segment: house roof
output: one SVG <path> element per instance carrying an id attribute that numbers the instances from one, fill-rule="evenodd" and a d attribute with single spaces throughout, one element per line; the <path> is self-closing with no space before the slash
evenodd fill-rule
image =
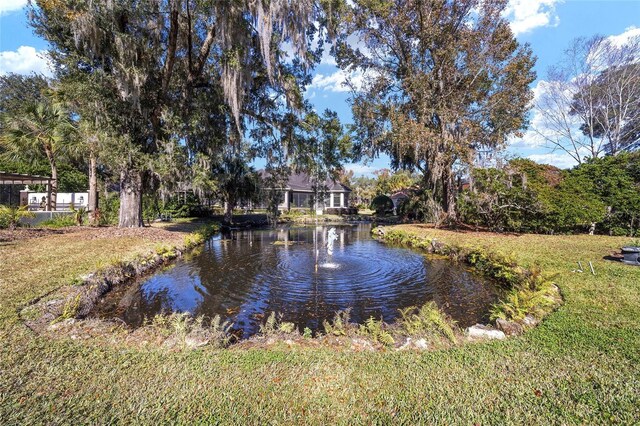
<path id="1" fill-rule="evenodd" d="M 313 180 L 308 173 L 292 173 L 289 177 L 285 189 L 296 191 L 313 191 Z M 330 192 L 351 192 L 350 188 L 343 184 L 330 178 L 326 178 L 324 184 Z M 260 169 L 259 173 L 263 179 L 267 178 L 270 175 L 265 171 Z"/>
<path id="2" fill-rule="evenodd" d="M 401 190 L 403 191 L 399 191 L 389 196 L 389 198 L 390 198 L 395 201 L 396 200 L 404 198 L 408 199 L 409 198 L 410 198 L 408 194 L 407 194 L 405 190 Z"/>
<path id="3" fill-rule="evenodd" d="M 52 178 L 36 175 L 30 175 L 14 173 L 0 171 L 0 185 L 21 185 L 44 184 L 50 184 Z"/>

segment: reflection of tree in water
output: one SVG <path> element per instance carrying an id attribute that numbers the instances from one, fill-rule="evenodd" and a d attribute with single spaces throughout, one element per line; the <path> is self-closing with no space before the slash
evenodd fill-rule
<path id="1" fill-rule="evenodd" d="M 466 271 L 462 265 L 454 264 L 447 260 L 439 259 L 425 259 L 425 267 L 426 273 L 425 280 L 426 300 L 433 301 L 446 313 L 456 318 L 464 319 L 460 325 L 472 325 L 487 319 L 487 307 L 496 301 L 496 290 L 494 286 Z"/>
<path id="2" fill-rule="evenodd" d="M 389 247 L 372 240 L 369 225 L 354 227 L 337 227 L 338 238 L 335 242 L 333 255 L 328 256 L 326 247 L 328 227 L 283 228 L 271 230 L 238 231 L 219 240 L 208 241 L 201 252 L 178 262 L 175 268 L 150 278 L 135 294 L 124 297 L 120 304 L 128 304 L 129 318 L 155 315 L 163 311 L 188 311 L 196 315 L 211 317 L 217 314 L 234 321 L 235 327 L 249 334 L 256 332 L 265 315 L 273 311 L 282 313 L 284 320 L 315 329 L 321 328 L 322 320 L 332 318 L 336 310 L 352 307 L 352 320 L 360 322 L 372 316 L 390 321 L 396 317 L 398 309 L 433 300 L 454 318 L 475 321 L 485 313 L 494 296 L 492 286 L 486 287 L 462 268 L 445 260 L 428 259 L 418 253 L 406 249 Z M 315 248 L 319 250 L 319 269 L 315 271 Z M 275 240 L 288 243 L 274 245 Z"/>

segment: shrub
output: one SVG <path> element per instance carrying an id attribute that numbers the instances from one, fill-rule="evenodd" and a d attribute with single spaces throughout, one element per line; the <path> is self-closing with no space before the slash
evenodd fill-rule
<path id="1" fill-rule="evenodd" d="M 75 214 L 54 214 L 51 218 L 44 221 L 40 222 L 40 226 L 51 228 L 61 228 L 75 226 L 77 225 Z"/>
<path id="2" fill-rule="evenodd" d="M 27 210 L 27 206 L 21 207 L 16 207 L 6 206 L 0 205 L 0 229 L 7 228 L 14 229 L 20 225 L 20 220 L 23 218 L 30 218 L 35 217 L 35 214 Z"/>
<path id="3" fill-rule="evenodd" d="M 330 207 L 325 209 L 325 213 L 327 214 L 338 215 L 354 215 L 358 214 L 358 209 L 355 207 L 334 207 L 332 208 Z"/>
<path id="4" fill-rule="evenodd" d="M 590 229 L 592 223 L 597 223 L 596 232 L 614 235 L 632 235 L 636 232 L 640 218 L 640 168 L 640 153 L 635 153 L 592 159 L 570 170 L 561 170 L 552 166 L 538 164 L 530 160 L 518 159 L 510 161 L 505 167 L 476 169 L 471 172 L 472 187 L 458 195 L 458 211 L 462 222 L 485 227 L 497 231 L 535 232 L 540 233 L 569 232 L 584 232 Z"/>
<path id="5" fill-rule="evenodd" d="M 424 222 L 433 222 L 438 224 L 442 221 L 443 213 L 442 207 L 431 198 L 431 192 L 427 190 L 418 190 L 411 193 L 410 197 L 402 202 L 399 206 L 398 213 L 402 217 L 414 220 L 418 220 Z"/>
<path id="6" fill-rule="evenodd" d="M 118 223 L 119 209 L 120 205 L 119 194 L 115 192 L 110 192 L 105 196 L 100 199 L 98 218 L 99 216 L 99 225 L 114 225 Z"/>
<path id="7" fill-rule="evenodd" d="M 453 327 L 453 321 L 440 311 L 434 302 L 430 302 L 419 308 L 414 306 L 399 310 L 401 317 L 399 321 L 400 325 L 408 335 L 427 336 L 431 337 L 442 336 L 446 338 L 453 343 L 457 343 Z"/>
<path id="8" fill-rule="evenodd" d="M 395 341 L 392 336 L 385 328 L 385 323 L 381 320 L 377 321 L 372 317 L 368 318 L 363 325 L 362 323 L 358 328 L 358 334 L 368 337 L 377 342 L 381 343 L 386 346 L 390 346 L 394 345 Z"/>

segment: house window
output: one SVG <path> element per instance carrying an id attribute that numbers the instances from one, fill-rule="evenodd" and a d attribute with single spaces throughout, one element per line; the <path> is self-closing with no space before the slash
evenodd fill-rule
<path id="1" fill-rule="evenodd" d="M 310 194 L 306 193 L 302 193 L 294 192 L 292 194 L 291 207 L 300 208 L 305 208 L 310 206 Z"/>
<path id="2" fill-rule="evenodd" d="M 341 207 L 340 198 L 340 193 L 334 193 L 333 195 L 332 193 L 333 201 L 333 206 L 336 207 Z"/>

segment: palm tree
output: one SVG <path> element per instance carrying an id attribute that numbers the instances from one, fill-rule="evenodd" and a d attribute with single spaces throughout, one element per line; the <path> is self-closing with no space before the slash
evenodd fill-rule
<path id="1" fill-rule="evenodd" d="M 27 105 L 22 111 L 8 114 L 3 117 L 4 134 L 0 138 L 0 144 L 6 151 L 6 155 L 31 161 L 44 154 L 49 163 L 51 171 L 51 208 L 55 211 L 58 185 L 57 178 L 57 167 L 56 162 L 58 158 L 67 148 L 71 137 L 75 129 L 67 111 L 59 104 L 44 102 L 38 102 Z"/>

